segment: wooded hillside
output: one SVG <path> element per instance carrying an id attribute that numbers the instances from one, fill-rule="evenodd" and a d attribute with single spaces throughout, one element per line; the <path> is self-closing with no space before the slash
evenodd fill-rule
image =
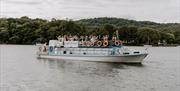
<path id="1" fill-rule="evenodd" d="M 180 23 L 158 23 L 147 21 L 140 21 L 130 20 L 119 18 L 109 18 L 105 17 L 103 18 L 83 19 L 75 21 L 67 20 L 61 20 L 53 19 L 49 21 L 49 20 L 42 19 L 36 18 L 38 19 L 32 19 L 25 16 L 24 17 L 18 18 L 0 18 L 0 43 L 3 44 L 34 44 L 38 42 L 48 42 L 48 40 L 52 39 L 56 39 L 57 36 L 62 35 L 92 35 L 90 34 L 97 35 L 102 35 L 100 36 L 112 34 L 111 35 L 115 34 L 115 31 L 118 30 L 119 34 L 119 38 L 124 41 L 125 44 L 130 45 L 134 45 L 151 44 L 155 45 L 159 43 L 158 42 L 170 44 L 180 44 Z"/>

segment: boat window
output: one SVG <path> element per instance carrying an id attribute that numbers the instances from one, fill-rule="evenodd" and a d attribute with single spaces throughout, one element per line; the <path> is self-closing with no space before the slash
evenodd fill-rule
<path id="1" fill-rule="evenodd" d="M 129 52 L 125 52 L 122 54 L 129 54 Z"/>
<path id="2" fill-rule="evenodd" d="M 138 55 L 139 52 L 138 51 L 133 53 L 136 54 L 137 53 Z"/>
<path id="3" fill-rule="evenodd" d="M 85 51 L 83 54 L 86 55 Z"/>

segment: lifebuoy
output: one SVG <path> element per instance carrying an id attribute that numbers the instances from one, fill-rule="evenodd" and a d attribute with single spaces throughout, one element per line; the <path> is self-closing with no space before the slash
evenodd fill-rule
<path id="1" fill-rule="evenodd" d="M 90 46 L 94 46 L 94 42 L 91 42 Z"/>
<path id="2" fill-rule="evenodd" d="M 119 44 L 119 41 L 115 41 L 115 45 L 118 46 L 119 46 L 120 42 Z"/>
<path id="3" fill-rule="evenodd" d="M 51 52 L 53 51 L 53 47 L 51 45 L 49 48 L 50 53 Z"/>
<path id="4" fill-rule="evenodd" d="M 100 47 L 102 44 L 101 40 L 100 42 L 99 40 L 97 43 L 97 47 L 98 45 Z"/>
<path id="5" fill-rule="evenodd" d="M 108 46 L 108 41 L 104 41 L 103 44 L 104 47 Z"/>

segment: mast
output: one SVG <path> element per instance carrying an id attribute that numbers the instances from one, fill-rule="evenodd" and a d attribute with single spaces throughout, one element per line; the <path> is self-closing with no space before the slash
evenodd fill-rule
<path id="1" fill-rule="evenodd" d="M 116 35 L 118 41 L 119 39 L 119 35 L 118 30 L 116 30 Z"/>

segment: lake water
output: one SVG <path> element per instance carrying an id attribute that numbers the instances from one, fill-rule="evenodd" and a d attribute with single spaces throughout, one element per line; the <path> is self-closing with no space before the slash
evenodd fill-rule
<path id="1" fill-rule="evenodd" d="M 130 64 L 110 63 L 90 62 L 63 60 L 58 60 L 36 59 L 36 47 L 28 45 L 0 45 L 0 91 L 179 91 L 180 89 L 180 47 L 149 47 L 149 54 L 142 64 L 143 65 L 137 64 Z M 130 47 L 132 48 L 143 49 L 140 47 Z"/>

